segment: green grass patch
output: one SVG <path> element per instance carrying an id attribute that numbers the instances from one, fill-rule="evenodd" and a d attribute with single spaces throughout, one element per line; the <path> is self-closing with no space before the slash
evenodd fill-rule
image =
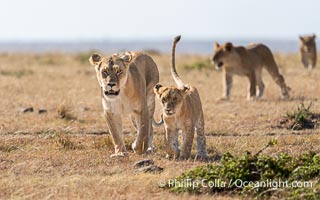
<path id="1" fill-rule="evenodd" d="M 312 129 L 317 127 L 318 123 L 319 123 L 320 115 L 315 113 L 311 112 L 312 102 L 311 102 L 306 106 L 303 102 L 298 105 L 296 109 L 292 111 L 288 111 L 281 121 L 280 122 L 280 127 L 285 128 L 292 130 Z"/>
<path id="2" fill-rule="evenodd" d="M 273 141 L 257 153 L 253 155 L 251 152 L 245 152 L 242 156 L 236 157 L 229 153 L 225 153 L 222 157 L 220 163 L 209 164 L 205 166 L 201 166 L 184 173 L 180 176 L 168 181 L 164 187 L 173 192 L 188 192 L 198 194 L 212 194 L 216 193 L 229 194 L 238 194 L 242 196 L 246 196 L 258 198 L 271 198 L 269 197 L 296 199 L 320 199 L 320 157 L 314 152 L 304 153 L 297 157 L 291 156 L 285 153 L 281 153 L 275 156 L 259 155 L 264 149 L 276 143 Z"/>
<path id="3" fill-rule="evenodd" d="M 204 59 L 206 60 L 198 60 L 192 63 L 187 64 L 183 65 L 183 68 L 187 70 L 198 70 L 209 69 L 211 68 L 211 64 L 209 59 Z"/>
<path id="4" fill-rule="evenodd" d="M 34 71 L 32 70 L 25 69 L 21 69 L 19 70 L 0 70 L 0 75 L 7 76 L 12 76 L 18 78 L 20 78 L 24 76 L 33 75 L 34 73 Z"/>

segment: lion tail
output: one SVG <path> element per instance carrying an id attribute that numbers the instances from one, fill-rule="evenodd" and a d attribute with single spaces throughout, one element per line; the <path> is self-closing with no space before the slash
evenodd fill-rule
<path id="1" fill-rule="evenodd" d="M 175 37 L 173 41 L 172 47 L 171 64 L 171 73 L 174 80 L 178 88 L 183 88 L 187 86 L 183 83 L 183 82 L 181 78 L 179 76 L 176 70 L 175 61 L 175 51 L 177 43 L 180 41 L 181 37 L 181 35 L 179 35 Z"/>

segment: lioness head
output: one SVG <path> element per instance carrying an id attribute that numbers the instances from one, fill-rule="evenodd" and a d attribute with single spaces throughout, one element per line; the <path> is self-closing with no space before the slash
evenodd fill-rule
<path id="1" fill-rule="evenodd" d="M 122 56 L 115 54 L 108 58 L 104 57 L 97 53 L 94 53 L 89 59 L 90 62 L 95 68 L 98 81 L 102 89 L 103 93 L 104 96 L 108 99 L 114 99 L 120 94 L 122 86 L 123 86 L 127 79 L 127 75 L 128 63 L 129 63 L 131 59 L 131 55 L 128 53 Z"/>
<path id="2" fill-rule="evenodd" d="M 310 36 L 299 36 L 301 43 L 301 47 L 303 50 L 303 51 L 308 53 L 313 51 L 315 47 L 315 43 L 316 35 L 314 34 Z"/>
<path id="3" fill-rule="evenodd" d="M 228 66 L 237 61 L 236 58 L 238 57 L 235 51 L 234 50 L 232 43 L 228 42 L 222 45 L 219 45 L 216 41 L 214 44 L 214 52 L 212 58 L 212 64 L 217 68 L 215 69 L 220 69 L 224 66 Z"/>
<path id="4" fill-rule="evenodd" d="M 154 91 L 162 106 L 163 112 L 165 115 L 166 116 L 173 116 L 176 114 L 177 110 L 179 110 L 181 106 L 186 93 L 186 90 L 188 90 L 188 88 L 180 89 L 177 88 L 172 86 L 170 87 L 165 87 L 158 83 L 154 88 Z"/>

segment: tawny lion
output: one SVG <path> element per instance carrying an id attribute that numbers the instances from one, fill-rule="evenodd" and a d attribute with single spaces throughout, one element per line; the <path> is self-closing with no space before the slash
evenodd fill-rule
<path id="1" fill-rule="evenodd" d="M 316 67 L 317 58 L 316 41 L 315 43 L 316 35 L 312 34 L 314 35 L 308 36 L 299 36 L 300 40 L 300 50 L 301 62 L 303 63 L 304 67 L 308 69 L 309 72 L 314 68 Z"/>
<path id="2" fill-rule="evenodd" d="M 281 91 L 282 98 L 287 99 L 289 96 L 289 90 L 290 88 L 286 85 L 284 77 L 279 73 L 279 70 L 272 53 L 270 49 L 266 45 L 260 44 L 252 44 L 246 47 L 239 46 L 235 47 L 232 43 L 228 42 L 221 46 L 217 43 L 214 44 L 214 52 L 212 58 L 213 63 L 217 69 L 223 69 L 224 78 L 223 79 L 223 84 L 224 86 L 222 99 L 229 99 L 233 80 L 233 75 L 237 75 L 246 76 L 249 80 L 250 84 L 249 86 L 248 99 L 253 100 L 262 97 L 264 90 L 265 86 L 262 80 L 262 69 L 265 68 L 269 73 L 277 85 L 280 87 Z M 258 88 L 258 92 L 256 92 L 256 87 Z"/>
<path id="3" fill-rule="evenodd" d="M 168 156 L 172 158 L 187 159 L 190 157 L 194 135 L 195 131 L 197 135 L 197 158 L 202 159 L 207 159 L 206 147 L 206 143 L 204 131 L 204 117 L 199 93 L 195 87 L 185 84 L 178 75 L 175 66 L 175 52 L 176 44 L 180 41 L 180 36 L 176 36 L 174 40 L 172 47 L 171 74 L 177 86 L 166 87 L 158 84 L 154 87 L 154 91 L 160 103 L 161 103 L 166 134 L 165 139 Z M 178 138 L 178 132 L 182 130 L 183 142 L 180 153 Z"/>
<path id="4" fill-rule="evenodd" d="M 123 56 L 115 54 L 108 58 L 96 53 L 90 57 L 90 63 L 95 67 L 97 79 L 101 89 L 102 104 L 107 123 L 107 125 L 112 136 L 115 148 L 115 153 L 111 156 L 122 156 L 126 153 L 126 149 L 124 141 L 122 137 L 122 116 L 125 114 L 130 114 L 135 127 L 137 130 L 137 137 L 132 146 L 133 149 L 136 153 L 141 154 L 147 151 L 152 152 L 153 128 L 152 126 L 153 116 L 155 109 L 155 95 L 153 92 L 153 88 L 159 80 L 159 74 L 157 66 L 150 56 L 137 52 L 126 52 Z"/>

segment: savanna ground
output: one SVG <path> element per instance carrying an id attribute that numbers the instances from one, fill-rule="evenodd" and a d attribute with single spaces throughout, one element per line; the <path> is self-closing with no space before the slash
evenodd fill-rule
<path id="1" fill-rule="evenodd" d="M 119 199 L 145 199 L 151 197 L 157 199 L 166 199 L 170 198 L 213 199 L 210 195 L 195 196 L 188 194 L 173 194 L 159 187 L 159 181 L 167 181 L 194 167 L 207 164 L 202 162 L 195 162 L 191 159 L 187 161 L 172 161 L 165 159 L 163 140 L 164 127 L 155 128 L 155 153 L 150 156 L 140 156 L 133 154 L 130 147 L 135 137 L 135 131 L 128 117 L 123 118 L 125 139 L 130 155 L 124 158 L 110 158 L 113 147 L 102 113 L 99 87 L 96 80 L 94 68 L 87 61 L 89 54 L 85 53 L 77 55 L 57 53 L 53 54 L 0 54 L 0 199 L 104 199 L 108 198 Z M 197 87 L 200 93 L 205 114 L 207 147 L 211 162 L 218 162 L 221 155 L 227 152 L 240 156 L 246 151 L 257 152 L 271 140 L 276 139 L 278 144 L 265 150 L 263 154 L 274 155 L 283 151 L 291 155 L 297 155 L 312 150 L 320 153 L 319 128 L 296 131 L 277 127 L 279 119 L 289 111 L 294 110 L 302 101 L 306 103 L 313 102 L 311 111 L 320 113 L 320 71 L 317 67 L 311 75 L 307 75 L 296 54 L 276 54 L 276 59 L 287 82 L 291 89 L 291 100 L 280 100 L 280 90 L 265 71 L 264 80 L 266 87 L 264 97 L 258 101 L 246 101 L 247 83 L 244 77 L 235 77 L 231 100 L 227 101 L 217 102 L 222 90 L 221 73 L 211 68 L 197 69 L 209 63 L 209 55 L 177 55 L 178 71 L 184 81 Z M 173 84 L 170 72 L 169 55 L 153 54 L 152 56 L 158 65 L 161 82 L 166 85 Z M 144 158 L 152 158 L 156 164 L 164 168 L 163 173 L 157 174 L 138 172 L 132 167 L 133 163 Z M 21 113 L 18 109 L 32 106 L 35 112 Z M 241 198 L 238 196 L 217 195 L 213 197 L 220 199 Z M 160 113 L 158 102 L 155 117 L 159 119 Z M 48 113 L 38 114 L 38 109 L 46 109 Z M 61 108 L 68 117 L 61 118 Z M 195 147 L 192 154 L 195 155 Z M 60 109 L 60 114 L 56 111 Z"/>

